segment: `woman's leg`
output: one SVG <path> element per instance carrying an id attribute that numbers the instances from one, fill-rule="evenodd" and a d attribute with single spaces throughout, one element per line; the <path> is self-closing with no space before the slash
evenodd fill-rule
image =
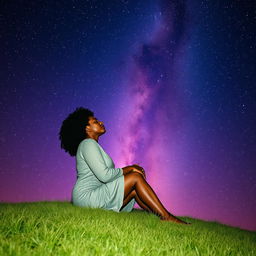
<path id="1" fill-rule="evenodd" d="M 134 196 L 137 202 L 142 208 L 155 214 L 159 216 L 163 220 L 172 221 L 174 222 L 186 224 L 187 223 L 183 221 L 174 216 L 166 210 L 164 206 L 162 204 L 153 190 L 141 174 L 137 173 L 133 172 L 135 173 L 129 173 L 125 175 L 124 176 L 124 203 L 122 207 L 130 201 L 127 200 L 131 200 Z M 138 202 L 136 199 L 136 195 L 138 200 Z"/>
<path id="2" fill-rule="evenodd" d="M 146 210 L 147 212 L 151 212 L 151 211 L 148 207 L 148 206 L 143 203 L 139 198 L 137 195 L 135 190 L 134 190 L 124 199 L 123 204 L 121 208 L 121 211 L 134 197 L 136 201 L 142 209 Z"/>

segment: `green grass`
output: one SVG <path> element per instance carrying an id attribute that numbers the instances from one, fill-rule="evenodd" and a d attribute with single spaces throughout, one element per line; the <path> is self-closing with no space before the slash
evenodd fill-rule
<path id="1" fill-rule="evenodd" d="M 216 222 L 208 222 L 197 219 L 185 217 L 178 217 L 193 224 L 189 226 L 168 222 L 161 222 L 157 216 L 143 211 L 134 209 L 131 213 L 124 212 L 118 213 L 102 209 L 84 208 L 77 207 L 67 202 L 35 202 L 31 203 L 22 203 L 14 204 L 0 203 L 0 255 L 120 255 L 184 255 L 188 256 L 193 255 L 256 255 L 256 232 L 247 231 L 237 228 L 227 226 Z"/>

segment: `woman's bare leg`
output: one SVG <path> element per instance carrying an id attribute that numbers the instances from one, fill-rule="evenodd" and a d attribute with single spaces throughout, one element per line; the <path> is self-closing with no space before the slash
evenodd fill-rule
<path id="1" fill-rule="evenodd" d="M 121 211 L 134 197 L 137 203 L 138 203 L 140 207 L 148 212 L 152 212 L 151 211 L 148 207 L 148 206 L 143 203 L 140 199 L 136 193 L 136 191 L 134 190 L 124 199 L 123 204 L 121 208 Z"/>
<path id="2" fill-rule="evenodd" d="M 124 176 L 124 203 L 123 205 L 124 207 L 126 202 L 134 196 L 136 201 L 141 207 L 147 211 L 149 210 L 153 213 L 159 216 L 161 220 L 163 220 L 175 222 L 180 223 L 187 224 L 187 223 L 179 219 L 168 212 L 162 204 L 153 190 L 141 174 L 137 173 L 133 172 L 135 173 L 129 173 L 125 175 Z M 135 193 L 137 197 L 138 201 L 136 199 Z M 133 192 L 135 190 L 136 193 Z"/>

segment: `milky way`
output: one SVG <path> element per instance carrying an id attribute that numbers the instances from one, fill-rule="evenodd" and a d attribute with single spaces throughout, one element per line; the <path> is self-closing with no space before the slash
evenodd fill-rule
<path id="1" fill-rule="evenodd" d="M 170 160 L 175 150 L 175 144 L 173 144 L 173 137 L 177 137 L 177 133 L 184 124 L 183 120 L 188 113 L 185 107 L 185 101 L 180 83 L 182 82 L 177 79 L 177 68 L 182 57 L 182 51 L 186 44 L 189 33 L 189 15 L 186 3 L 178 1 L 163 1 L 161 4 L 155 28 L 152 32 L 152 38 L 147 42 L 139 46 L 136 52 L 132 57 L 130 67 L 130 71 L 128 87 L 128 93 L 130 101 L 125 113 L 119 112 L 124 118 L 122 122 L 126 124 L 120 135 L 120 147 L 122 150 L 118 159 L 122 159 L 125 164 L 137 163 L 143 166 L 148 174 L 147 179 L 151 186 L 155 188 L 160 196 L 168 205 L 172 205 L 172 199 L 175 194 L 171 192 L 176 188 L 172 179 L 174 172 L 179 172 Z"/>

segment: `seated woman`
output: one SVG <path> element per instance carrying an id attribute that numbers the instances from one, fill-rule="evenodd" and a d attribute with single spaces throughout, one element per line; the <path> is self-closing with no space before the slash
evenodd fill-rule
<path id="1" fill-rule="evenodd" d="M 61 147 L 72 156 L 76 156 L 76 161 L 77 179 L 72 192 L 72 202 L 75 206 L 98 208 L 102 208 L 118 212 L 122 211 L 131 212 L 136 201 L 140 207 L 147 211 L 156 214 L 161 220 L 174 222 L 184 224 L 190 224 L 174 216 L 164 207 L 151 187 L 146 181 L 145 172 L 143 168 L 135 164 L 121 168 L 116 168 L 111 158 L 104 150 L 98 142 L 100 136 L 106 132 L 105 125 L 96 118 L 91 110 L 79 107 L 63 121 L 59 134 L 59 138 L 61 142 Z"/>

